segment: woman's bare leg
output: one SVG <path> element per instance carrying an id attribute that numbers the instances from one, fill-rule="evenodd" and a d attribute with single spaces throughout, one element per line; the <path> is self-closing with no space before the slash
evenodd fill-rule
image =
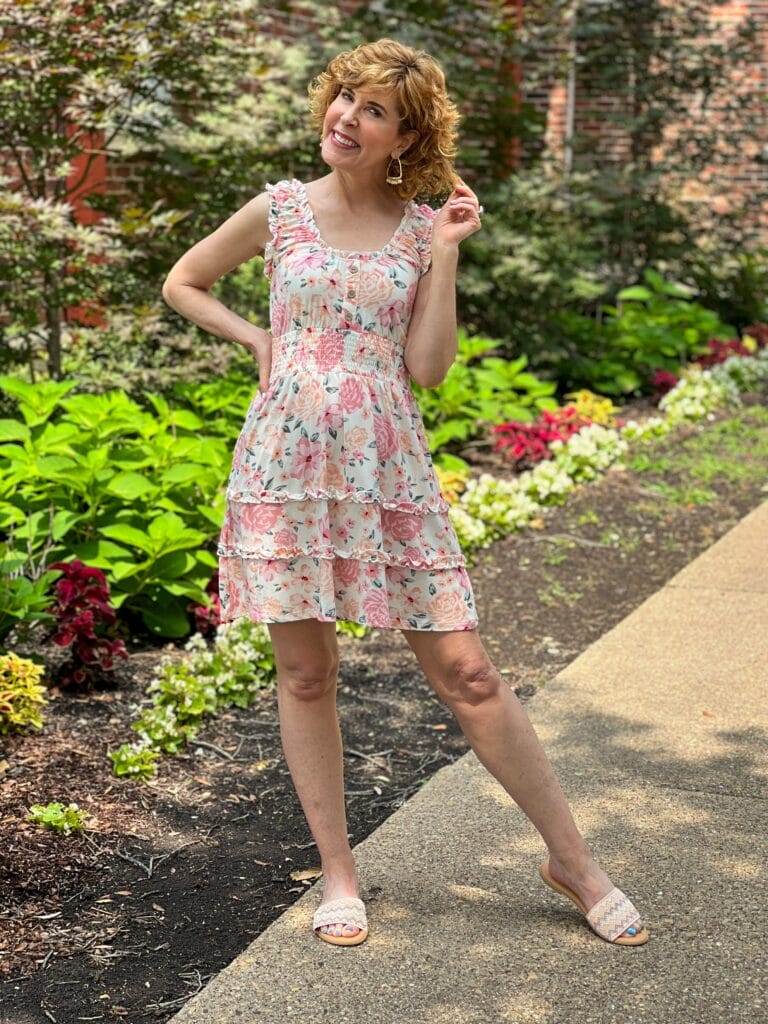
<path id="1" fill-rule="evenodd" d="M 588 845 L 577 828 L 565 796 L 531 722 L 514 692 L 502 679 L 489 657 L 476 630 L 447 632 L 403 630 L 403 634 L 414 651 L 427 678 L 440 699 L 452 710 L 479 760 L 513 798 L 541 834 L 549 850 L 549 867 L 553 877 L 574 889 L 588 909 L 614 886 L 609 877 L 597 864 Z M 623 936 L 632 936 L 642 928 L 639 920 Z"/>
<path id="2" fill-rule="evenodd" d="M 334 624 L 310 619 L 268 625 L 275 655 L 277 674 L 277 695 L 282 746 L 295 788 L 319 853 L 323 874 L 323 902 L 342 896 L 359 896 L 356 868 L 348 838 L 344 794 L 342 740 L 336 705 L 338 662 L 338 648 Z M 333 924 L 322 927 L 322 931 L 347 936 L 358 934 L 356 926 Z"/>

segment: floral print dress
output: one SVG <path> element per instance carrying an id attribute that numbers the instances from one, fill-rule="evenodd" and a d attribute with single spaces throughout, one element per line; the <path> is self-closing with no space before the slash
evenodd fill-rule
<path id="1" fill-rule="evenodd" d="M 269 387 L 253 397 L 236 444 L 226 492 L 226 512 L 218 543 L 221 621 L 244 617 L 263 622 L 348 619 L 371 627 L 422 630 L 470 630 L 478 626 L 474 597 L 463 557 L 431 459 L 423 424 L 404 362 L 404 344 L 419 278 L 430 266 L 433 209 L 411 200 L 395 233 L 380 251 L 332 249 L 320 236 L 303 182 L 290 178 L 266 186 L 270 196 L 269 225 L 272 236 L 265 249 L 264 273 L 270 280 L 270 316 L 273 345 Z"/>

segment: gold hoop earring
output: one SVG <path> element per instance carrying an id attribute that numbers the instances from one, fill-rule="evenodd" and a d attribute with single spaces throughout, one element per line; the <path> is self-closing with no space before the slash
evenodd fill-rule
<path id="1" fill-rule="evenodd" d="M 403 182 L 402 169 L 402 163 L 399 156 L 390 158 L 390 165 L 393 159 L 397 159 L 399 166 L 398 176 L 394 177 L 390 175 L 389 164 L 387 170 L 386 182 L 389 184 L 399 184 Z"/>

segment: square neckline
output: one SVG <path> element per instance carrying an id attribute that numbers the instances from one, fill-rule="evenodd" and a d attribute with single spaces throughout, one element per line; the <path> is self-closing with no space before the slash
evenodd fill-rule
<path id="1" fill-rule="evenodd" d="M 408 200 L 401 220 L 391 237 L 380 249 L 372 250 L 348 249 L 341 249 L 329 245 L 322 236 L 318 227 L 305 185 L 301 180 L 294 178 L 293 181 L 299 186 L 299 194 L 307 222 L 311 229 L 318 244 L 325 250 L 338 256 L 345 257 L 377 257 L 385 254 L 394 246 L 403 232 L 415 205 L 413 200 Z"/>

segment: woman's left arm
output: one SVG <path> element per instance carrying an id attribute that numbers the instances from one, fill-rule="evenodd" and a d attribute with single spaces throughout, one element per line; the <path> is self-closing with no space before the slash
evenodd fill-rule
<path id="1" fill-rule="evenodd" d="M 436 387 L 441 383 L 454 361 L 457 350 L 456 293 L 456 275 L 460 241 L 480 229 L 479 203 L 473 191 L 462 182 L 451 194 L 432 222 L 431 267 L 420 279 L 405 343 L 405 364 L 412 378 L 423 387 Z"/>

